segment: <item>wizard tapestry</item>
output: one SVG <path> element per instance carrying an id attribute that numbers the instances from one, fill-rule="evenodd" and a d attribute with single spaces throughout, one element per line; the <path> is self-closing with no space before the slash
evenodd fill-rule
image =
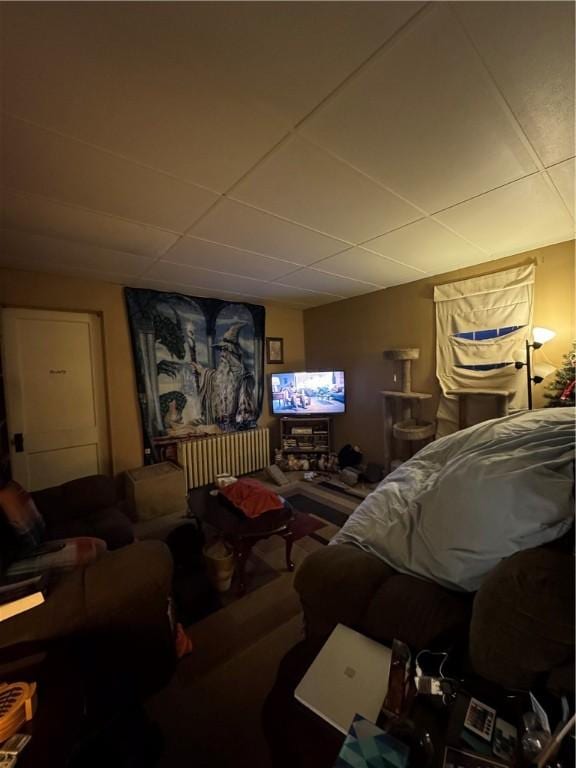
<path id="1" fill-rule="evenodd" d="M 256 427 L 262 409 L 263 391 L 265 310 L 262 306 L 186 296 L 181 294 L 141 289 L 126 288 L 125 292 L 130 326 L 147 461 L 160 459 L 159 447 L 168 442 L 209 433 L 237 431 Z"/>

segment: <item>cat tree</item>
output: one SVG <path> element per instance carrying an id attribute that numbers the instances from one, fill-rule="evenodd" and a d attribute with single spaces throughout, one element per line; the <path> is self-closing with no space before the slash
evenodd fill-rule
<path id="1" fill-rule="evenodd" d="M 401 364 L 400 376 L 401 380 L 401 390 L 384 390 L 380 393 L 383 399 L 384 427 L 384 465 L 386 473 L 390 472 L 393 459 L 393 439 L 407 442 L 412 454 L 412 443 L 418 443 L 432 438 L 435 433 L 435 423 L 423 421 L 421 417 L 421 402 L 432 397 L 430 393 L 413 392 L 411 388 L 411 369 L 412 361 L 419 358 L 419 348 L 403 348 L 401 349 L 387 349 L 382 352 L 385 360 L 393 361 Z"/>

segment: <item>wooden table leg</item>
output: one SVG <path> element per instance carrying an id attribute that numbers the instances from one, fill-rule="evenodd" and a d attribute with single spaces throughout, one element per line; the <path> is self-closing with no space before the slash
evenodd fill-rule
<path id="1" fill-rule="evenodd" d="M 235 550 L 235 556 L 237 575 L 237 592 L 238 596 L 242 596 L 246 593 L 245 572 L 245 568 L 246 562 L 251 552 L 254 541 L 251 539 L 241 539 L 236 543 Z"/>
<path id="2" fill-rule="evenodd" d="M 286 558 L 286 566 L 288 571 L 291 572 L 295 569 L 295 565 L 291 558 L 292 547 L 294 540 L 294 536 L 292 530 L 288 529 L 282 536 L 285 540 Z"/>

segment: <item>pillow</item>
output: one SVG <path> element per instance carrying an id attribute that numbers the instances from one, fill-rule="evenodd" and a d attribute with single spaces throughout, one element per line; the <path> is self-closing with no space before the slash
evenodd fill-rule
<path id="1" fill-rule="evenodd" d="M 6 521 L 15 535 L 18 550 L 25 553 L 36 548 L 44 541 L 45 533 L 45 523 L 29 493 L 14 481 L 9 481 L 0 491 L 0 508 Z"/>
<path id="2" fill-rule="evenodd" d="M 17 560 L 10 565 L 6 572 L 7 576 L 13 577 L 18 576 L 22 577 L 47 572 L 56 572 L 72 570 L 78 567 L 88 565 L 96 560 L 107 551 L 107 546 L 104 540 L 94 537 L 78 537 L 51 541 L 46 544 L 46 552 L 41 549 L 42 554 L 34 554 Z"/>
<path id="3" fill-rule="evenodd" d="M 241 479 L 230 485 L 224 487 L 220 489 L 220 493 L 235 507 L 243 512 L 247 517 L 254 518 L 266 512 L 283 508 L 284 503 L 277 494 L 269 490 L 259 482 L 253 479 Z"/>

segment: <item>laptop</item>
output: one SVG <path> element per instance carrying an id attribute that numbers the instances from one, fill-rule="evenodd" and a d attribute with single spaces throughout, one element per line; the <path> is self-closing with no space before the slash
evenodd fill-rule
<path id="1" fill-rule="evenodd" d="M 347 734 L 356 713 L 375 723 L 378 717 L 387 692 L 392 650 L 343 625 L 338 623 L 295 691 L 295 698 L 340 731 Z"/>

